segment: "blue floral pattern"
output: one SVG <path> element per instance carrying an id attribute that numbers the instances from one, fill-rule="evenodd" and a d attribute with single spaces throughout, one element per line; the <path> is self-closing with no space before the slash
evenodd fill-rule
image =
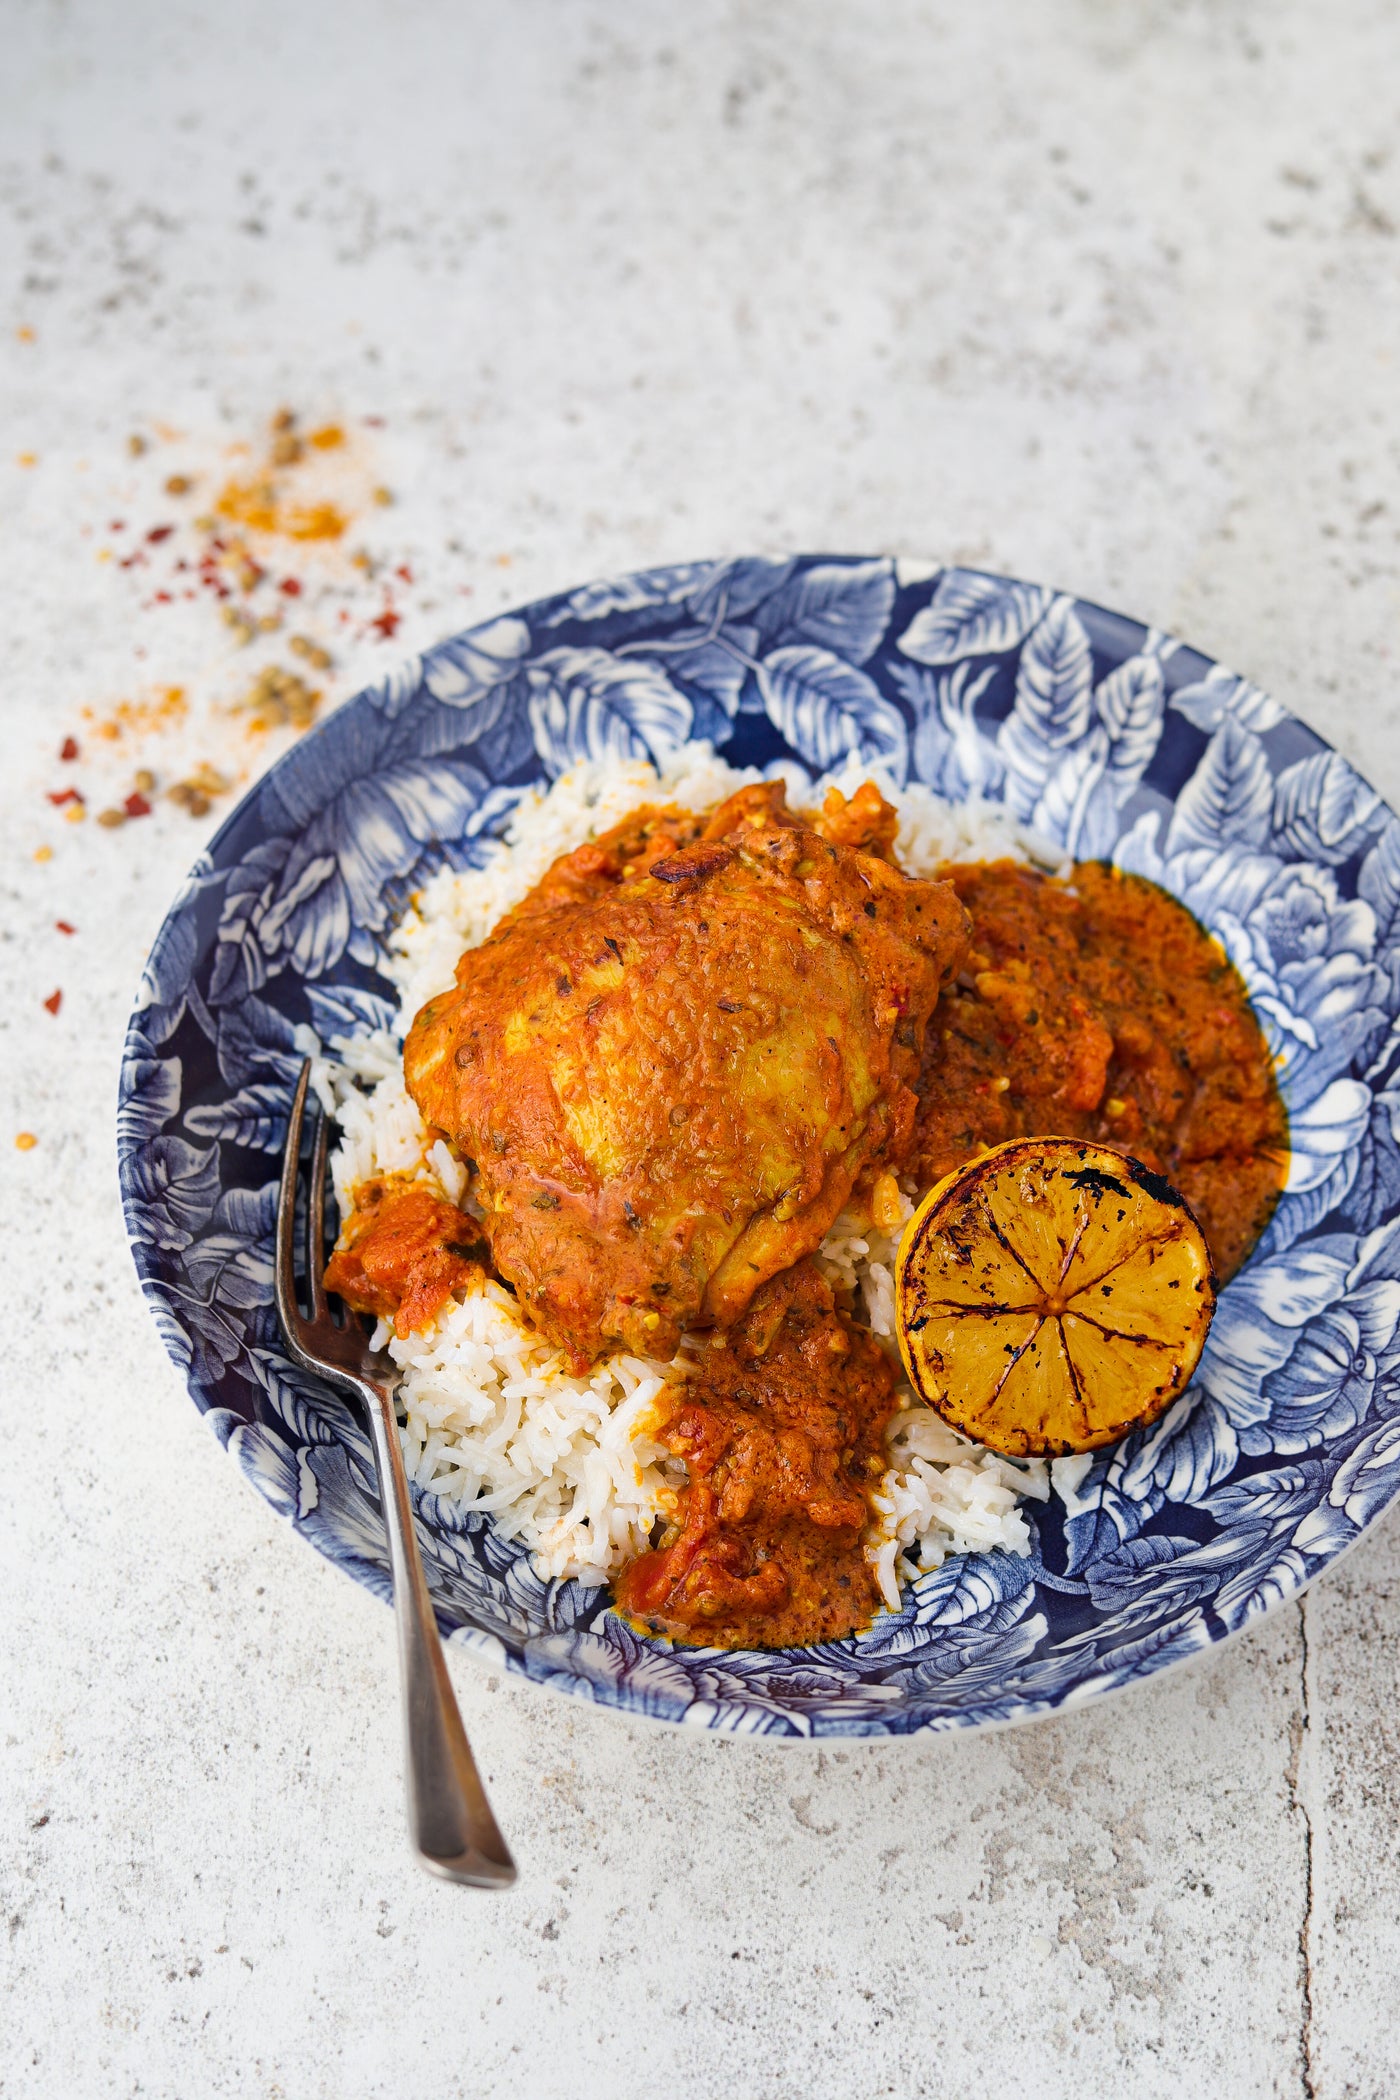
<path id="1" fill-rule="evenodd" d="M 128 1034 L 120 1102 L 120 1175 L 137 1268 L 172 1357 L 247 1477 L 320 1551 L 385 1596 L 389 1587 L 369 1442 L 354 1411 L 283 1356 L 271 1302 L 275 1178 L 291 1087 L 310 1037 L 384 1025 L 383 937 L 410 893 L 436 865 L 475 866 L 522 792 L 586 756 L 656 757 L 692 736 L 709 738 L 738 764 L 796 759 L 813 774 L 855 755 L 957 800 L 976 794 L 1003 805 L 1077 857 L 1104 857 L 1166 885 L 1218 937 L 1242 973 L 1280 1066 L 1294 1149 L 1288 1188 L 1257 1254 L 1223 1294 L 1196 1383 L 1163 1420 L 1097 1458 L 1069 1500 L 1034 1513 L 1032 1556 L 965 1556 L 918 1580 L 864 1635 L 822 1648 L 772 1654 L 675 1650 L 640 1637 L 576 1583 L 545 1583 L 484 1518 L 420 1496 L 420 1534 L 442 1629 L 530 1677 L 610 1705 L 718 1730 L 796 1735 L 892 1735 L 1024 1718 L 1144 1677 L 1223 1638 L 1296 1591 L 1356 1539 L 1400 1491 L 1400 822 L 1337 754 L 1260 690 L 1164 634 L 1036 585 L 957 568 L 909 581 L 886 559 L 807 557 L 687 564 L 591 584 L 457 636 L 349 703 L 273 768 L 195 866 L 156 941 Z"/>

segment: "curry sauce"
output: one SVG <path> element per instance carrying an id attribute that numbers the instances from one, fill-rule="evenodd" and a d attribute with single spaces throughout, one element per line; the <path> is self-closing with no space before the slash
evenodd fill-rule
<path id="1" fill-rule="evenodd" d="M 1220 1281 L 1236 1273 L 1272 1217 L 1287 1169 L 1287 1124 L 1270 1054 L 1237 969 L 1188 911 L 1158 885 L 1099 863 L 1080 864 L 1066 883 L 1008 861 L 946 869 L 972 920 L 971 945 L 959 977 L 944 993 L 926 1039 L 911 1166 L 923 1189 L 985 1148 L 1021 1135 L 1084 1138 L 1125 1151 L 1176 1185 L 1200 1219 Z"/>
<path id="2" fill-rule="evenodd" d="M 795 1646 L 844 1637 L 870 1621 L 879 1598 L 862 1542 L 871 1515 L 867 1497 L 886 1469 L 885 1432 L 895 1408 L 896 1369 L 868 1332 L 853 1325 L 836 1307 L 832 1288 L 807 1260 L 763 1286 L 739 1327 L 702 1345 L 694 1373 L 679 1390 L 663 1439 L 688 1468 L 677 1517 L 657 1549 L 631 1562 L 617 1583 L 618 1606 L 654 1633 L 719 1647 Z"/>

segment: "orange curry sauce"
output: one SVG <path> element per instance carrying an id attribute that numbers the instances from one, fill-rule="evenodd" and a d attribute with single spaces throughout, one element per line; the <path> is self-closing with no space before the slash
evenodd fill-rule
<path id="1" fill-rule="evenodd" d="M 960 975 L 945 991 L 927 1034 L 911 1165 L 923 1190 L 982 1149 L 1019 1135 L 1085 1138 L 1123 1150 L 1172 1181 L 1196 1211 L 1221 1282 L 1238 1270 L 1272 1216 L 1287 1169 L 1287 1123 L 1269 1052 L 1238 972 L 1190 913 L 1158 885 L 1099 863 L 1080 864 L 1067 885 L 1010 861 L 947 869 L 972 919 L 971 946 Z"/>
<path id="2" fill-rule="evenodd" d="M 960 973 L 943 993 L 926 1033 L 917 1118 L 903 1167 L 921 1191 L 973 1155 L 1014 1135 L 1082 1137 L 1121 1148 L 1176 1183 L 1197 1212 L 1222 1280 L 1239 1268 L 1270 1218 L 1287 1169 L 1287 1124 L 1268 1049 L 1237 972 L 1188 912 L 1154 884 L 1095 863 L 1078 866 L 1068 884 L 1006 861 L 946 870 L 971 918 L 970 945 Z M 617 1581 L 617 1607 L 650 1633 L 716 1647 L 787 1647 L 840 1638 L 870 1622 L 880 1599 L 865 1551 L 872 1493 L 885 1469 L 885 1431 L 897 1405 L 897 1367 L 808 1260 L 769 1282 L 730 1331 L 690 1336 L 689 1373 L 668 1391 L 669 1414 L 657 1432 L 688 1469 L 674 1519 Z M 354 1305 L 394 1318 L 400 1335 L 428 1322 L 488 1257 L 473 1220 L 421 1187 L 389 1178 L 363 1187 L 325 1281 Z"/>
<path id="3" fill-rule="evenodd" d="M 324 1285 L 358 1310 L 392 1320 L 399 1338 L 431 1324 L 453 1294 L 481 1276 L 486 1252 L 478 1225 L 468 1216 L 421 1184 L 383 1175 L 356 1187 L 355 1206 L 324 1274 Z"/>
<path id="4" fill-rule="evenodd" d="M 617 1606 L 652 1633 L 722 1647 L 787 1647 L 840 1638 L 870 1621 L 879 1599 L 862 1543 L 870 1518 L 868 1495 L 886 1470 L 885 1430 L 895 1409 L 896 1369 L 872 1337 L 837 1311 L 832 1289 L 810 1261 L 802 1261 L 761 1287 L 741 1324 L 701 1346 L 695 1374 L 681 1389 L 663 1439 L 688 1465 L 677 1521 L 659 1548 L 631 1562 L 617 1583 Z"/>

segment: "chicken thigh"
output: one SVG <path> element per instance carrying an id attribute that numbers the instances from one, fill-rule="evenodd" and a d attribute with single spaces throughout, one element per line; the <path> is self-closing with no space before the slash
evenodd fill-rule
<path id="1" fill-rule="evenodd" d="M 907 878 L 881 851 L 892 832 L 869 807 L 852 826 L 854 803 L 802 821 L 787 810 L 782 783 L 765 783 L 732 796 L 708 822 L 675 810 L 645 810 L 555 865 L 529 897 L 457 965 L 456 986 L 419 1011 L 405 1046 L 406 1083 L 421 1112 L 473 1162 L 494 1264 L 538 1325 L 580 1368 L 612 1345 L 669 1358 L 685 1327 L 735 1322 L 763 1283 L 816 1248 L 857 1184 L 902 1160 L 910 1139 L 925 1030 L 942 986 L 959 967 L 968 918 L 950 885 Z M 844 843 L 854 830 L 874 851 Z"/>

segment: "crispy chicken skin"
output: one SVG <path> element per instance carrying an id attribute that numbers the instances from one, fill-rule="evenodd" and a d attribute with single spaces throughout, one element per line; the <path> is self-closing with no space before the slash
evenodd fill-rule
<path id="1" fill-rule="evenodd" d="M 706 822 L 675 810 L 640 810 L 606 836 L 557 862 L 531 896 L 457 966 L 457 986 L 420 1010 L 405 1046 L 406 1083 L 422 1114 L 475 1162 L 493 1260 L 539 1325 L 580 1367 L 614 1344 L 669 1358 L 687 1325 L 731 1325 L 766 1280 L 815 1249 L 858 1181 L 902 1160 L 910 1139 L 926 1023 L 966 947 L 967 916 L 950 885 L 909 879 L 883 856 L 893 831 L 873 799 L 832 800 L 814 825 L 788 813 L 781 782 L 741 789 Z"/>

